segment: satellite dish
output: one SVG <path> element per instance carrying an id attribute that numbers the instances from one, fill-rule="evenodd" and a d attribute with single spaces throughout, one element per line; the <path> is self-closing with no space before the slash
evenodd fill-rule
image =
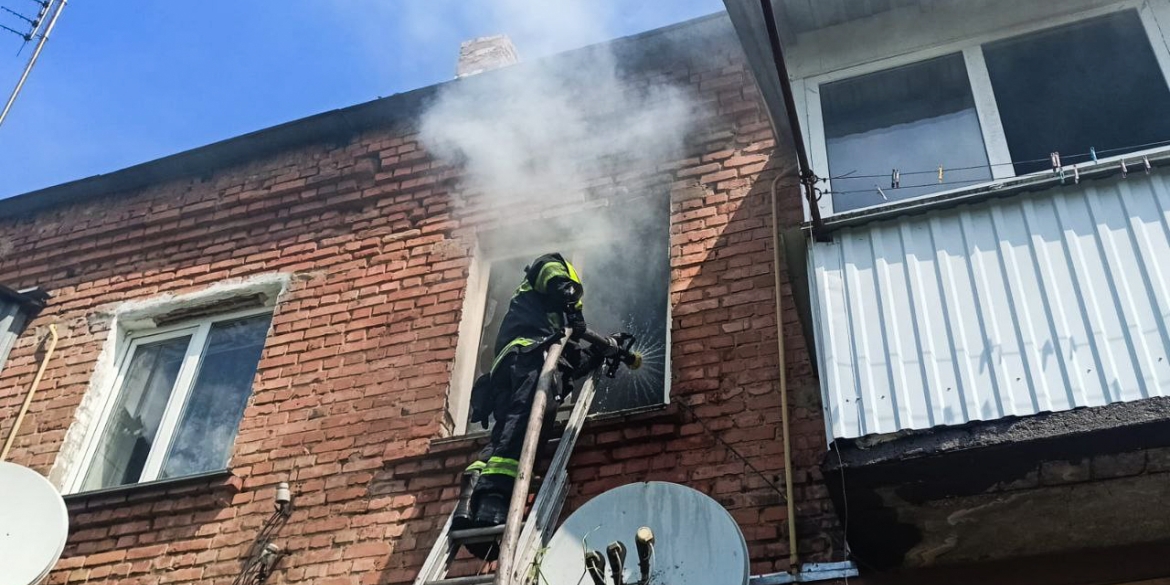
<path id="1" fill-rule="evenodd" d="M 594 583 L 585 572 L 585 553 L 598 550 L 604 558 L 607 554 L 607 546 L 616 541 L 622 542 L 627 550 L 624 573 L 624 583 L 637 583 L 641 575 L 635 537 L 641 527 L 650 527 L 654 537 L 650 585 L 747 585 L 750 574 L 748 551 L 744 537 L 731 515 L 713 499 L 689 487 L 665 482 L 649 482 L 625 485 L 599 495 L 574 512 L 554 534 L 540 563 L 540 569 L 548 585 L 585 585 Z M 612 583 L 612 563 L 606 562 L 605 583 Z"/>
<path id="2" fill-rule="evenodd" d="M 3 496 L 0 501 L 0 585 L 36 585 L 45 580 L 62 553 L 68 536 L 68 520 L 67 509 L 61 496 L 45 477 L 27 467 L 7 462 L 0 462 L 0 486 Z"/>

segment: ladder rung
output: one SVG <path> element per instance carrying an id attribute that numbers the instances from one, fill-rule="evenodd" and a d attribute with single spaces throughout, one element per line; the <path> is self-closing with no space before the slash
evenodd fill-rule
<path id="1" fill-rule="evenodd" d="M 449 538 L 452 542 L 456 542 L 466 544 L 471 543 L 496 541 L 503 533 L 505 529 L 505 525 L 498 525 L 481 528 L 476 528 L 454 531 L 449 532 Z"/>
<path id="2" fill-rule="evenodd" d="M 465 577 L 460 577 L 430 581 L 426 581 L 425 585 L 486 585 L 494 582 L 495 574 L 480 575 Z"/>

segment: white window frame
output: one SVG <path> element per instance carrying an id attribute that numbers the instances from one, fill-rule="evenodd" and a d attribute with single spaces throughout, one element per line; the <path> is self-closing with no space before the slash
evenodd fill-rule
<path id="1" fill-rule="evenodd" d="M 80 464 L 75 466 L 65 482 L 64 493 L 78 493 L 93 462 L 98 444 L 110 421 L 113 409 L 121 394 L 123 381 L 137 348 L 141 345 L 191 335 L 191 339 L 167 401 L 153 445 L 145 463 L 140 479 L 134 485 L 156 480 L 159 474 L 203 360 L 211 327 L 216 323 L 274 313 L 271 305 L 212 315 L 177 324 L 154 328 L 129 330 L 118 342 L 115 364 L 115 375 L 109 383 L 97 423 L 91 426 L 84 440 Z"/>
<path id="2" fill-rule="evenodd" d="M 473 252 L 459 333 L 455 364 L 452 371 L 447 410 L 450 417 L 451 433 L 456 436 L 479 432 L 478 428 L 473 430 L 468 428 L 471 389 L 477 374 L 478 349 L 481 341 L 487 304 L 492 263 L 508 258 L 530 256 L 534 259 L 541 254 L 548 252 L 553 246 L 534 243 L 530 246 L 497 251 L 486 250 L 478 245 Z M 664 355 L 663 402 L 646 407 L 653 408 L 669 404 L 671 382 L 670 357 L 671 310 L 669 281 L 667 285 L 665 347 Z M 589 266 L 574 261 L 572 254 L 590 246 L 590 240 L 575 240 L 567 242 L 560 242 L 557 246 L 566 251 L 566 259 L 580 270 L 586 289 L 586 304 L 588 300 Z M 626 410 L 613 413 L 605 413 L 607 417 L 621 414 Z M 519 286 L 520 275 L 515 279 Z M 642 409 L 629 409 L 634 412 Z"/>
<path id="3" fill-rule="evenodd" d="M 985 185 L 1016 178 L 1008 146 L 982 49 L 987 44 L 1127 10 L 1136 10 L 1165 81 L 1170 87 L 1170 48 L 1162 31 L 1162 22 L 1170 26 L 1170 3 L 1165 0 L 1141 0 L 1122 0 L 1116 3 L 1041 20 L 1023 23 L 955 41 L 939 43 L 920 50 L 886 57 L 794 80 L 793 87 L 798 113 L 803 119 L 811 167 L 818 177 L 829 177 L 823 114 L 821 108 L 820 85 L 921 62 L 950 54 L 961 53 L 964 59 L 985 147 L 992 170 L 992 178 L 986 182 L 847 211 L 849 213 L 877 210 L 891 204 L 932 198 L 951 192 L 977 189 Z M 830 217 L 836 214 L 831 195 L 827 193 L 816 202 L 821 216 Z M 1105 161 L 1135 156 L 1130 154 L 1101 159 Z M 831 180 L 826 180 L 821 189 L 831 191 Z M 811 220 L 807 201 L 805 207 L 806 220 Z M 1170 150 L 1170 147 L 1158 147 L 1150 152 Z M 1049 172 L 1040 171 L 1027 176 Z"/>

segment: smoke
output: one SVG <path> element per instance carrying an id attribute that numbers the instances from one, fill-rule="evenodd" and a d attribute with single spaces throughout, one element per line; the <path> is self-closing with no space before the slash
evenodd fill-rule
<path id="1" fill-rule="evenodd" d="M 488 307 L 504 307 L 522 275 L 515 268 L 540 253 L 559 250 L 577 265 L 586 289 L 586 316 L 592 329 L 607 333 L 636 327 L 646 348 L 659 348 L 641 377 L 625 376 L 600 386 L 595 408 L 609 411 L 660 403 L 663 393 L 670 272 L 669 247 L 669 175 L 661 166 L 680 157 L 698 110 L 682 69 L 681 77 L 657 72 L 638 46 L 615 53 L 613 44 L 601 44 L 547 58 L 525 61 L 525 54 L 540 54 L 585 39 L 609 38 L 604 29 L 613 16 L 604 12 L 606 4 L 579 0 L 560 2 L 526 2 L 510 0 L 492 4 L 500 30 L 516 40 L 521 64 L 447 83 L 421 119 L 420 138 L 427 151 L 461 169 L 461 203 L 465 208 L 495 210 L 507 226 L 479 235 L 479 243 L 495 269 L 490 275 L 500 299 L 489 299 Z M 482 355 L 491 356 L 495 324 L 489 315 L 481 345 Z"/>
<path id="2" fill-rule="evenodd" d="M 622 78 L 617 57 L 607 45 L 598 45 L 570 54 L 547 58 L 447 84 L 422 119 L 421 140 L 431 153 L 464 167 L 464 189 L 485 196 L 495 203 L 540 198 L 544 201 L 569 200 L 601 177 L 610 176 L 619 169 L 647 168 L 677 155 L 688 130 L 694 106 L 688 93 L 678 86 Z M 521 58 L 532 48 L 538 54 L 578 39 L 603 38 L 607 15 L 602 4 L 579 0 L 535 3 L 512 0 L 495 3 L 494 17 L 514 38 L 529 39 L 517 48 Z"/>

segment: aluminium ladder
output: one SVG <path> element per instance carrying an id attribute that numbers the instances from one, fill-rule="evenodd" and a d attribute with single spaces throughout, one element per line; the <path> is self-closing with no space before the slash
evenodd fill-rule
<path id="1" fill-rule="evenodd" d="M 551 464 L 538 492 L 527 521 L 524 516 L 549 389 L 557 370 L 557 364 L 568 334 L 561 341 L 550 347 L 536 389 L 506 524 L 500 526 L 452 531 L 449 516 L 413 585 L 525 585 L 540 549 L 549 541 L 568 492 L 568 463 L 578 437 L 587 417 L 594 395 L 594 375 L 589 376 L 582 385 Z M 462 544 L 497 541 L 500 546 L 499 563 L 496 573 L 465 577 L 447 578 L 447 574 Z"/>

